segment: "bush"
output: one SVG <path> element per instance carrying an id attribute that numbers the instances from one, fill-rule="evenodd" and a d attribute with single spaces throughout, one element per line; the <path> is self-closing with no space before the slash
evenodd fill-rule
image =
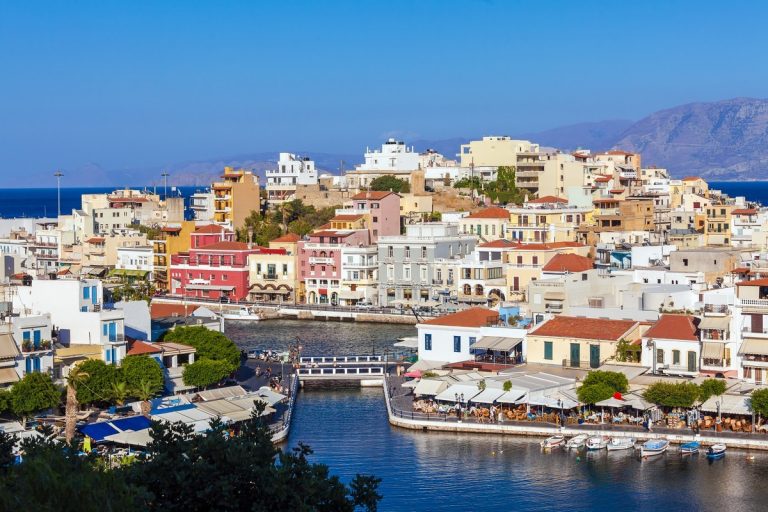
<path id="1" fill-rule="evenodd" d="M 768 417 L 768 388 L 764 388 L 753 391 L 750 401 L 752 410 L 757 414 L 762 415 L 760 416 Z"/>
<path id="2" fill-rule="evenodd" d="M 196 349 L 196 359 L 209 359 L 226 363 L 228 368 L 227 374 L 235 371 L 240 366 L 241 358 L 240 349 L 228 338 L 224 334 L 214 331 L 209 330 L 201 326 L 196 326 L 192 327 L 178 327 L 173 330 L 166 333 L 164 341 L 176 342 L 192 346 Z"/>
<path id="3" fill-rule="evenodd" d="M 19 416 L 24 417 L 28 416 L 33 413 L 51 408 L 60 403 L 62 393 L 53 383 L 50 376 L 46 373 L 29 373 L 12 387 L 11 392 L 11 406 L 13 413 Z"/>
<path id="4" fill-rule="evenodd" d="M 372 180 L 369 188 L 373 191 L 391 191 L 397 193 L 406 193 L 410 191 L 410 186 L 407 181 L 399 179 L 393 176 L 384 175 Z"/>
<path id="5" fill-rule="evenodd" d="M 710 397 L 714 395 L 718 396 L 723 394 L 726 389 L 726 385 L 723 380 L 715 379 L 709 379 L 702 382 L 699 386 L 699 401 L 703 402 L 710 398 Z"/>
<path id="6" fill-rule="evenodd" d="M 583 382 L 583 386 L 588 386 L 598 384 L 604 384 L 610 387 L 614 392 L 626 393 L 628 389 L 628 381 L 626 375 L 620 372 L 594 370 L 589 372 Z"/>
<path id="7" fill-rule="evenodd" d="M 615 390 L 609 385 L 603 382 L 600 382 L 592 384 L 582 384 L 577 390 L 577 394 L 579 401 L 585 404 L 593 404 L 609 398 L 615 393 Z"/>
<path id="8" fill-rule="evenodd" d="M 700 388 L 696 384 L 683 382 L 679 383 L 656 382 L 647 388 L 644 394 L 644 398 L 648 401 L 658 405 L 670 407 L 682 407 L 687 408 L 691 407 L 700 395 Z"/>
<path id="9" fill-rule="evenodd" d="M 185 367 L 183 373 L 183 380 L 185 385 L 202 388 L 206 388 L 218 383 L 231 373 L 228 366 L 225 362 L 207 359 L 201 359 Z"/>
<path id="10" fill-rule="evenodd" d="M 132 355 L 123 359 L 121 366 L 122 377 L 126 383 L 132 395 L 141 385 L 142 381 L 146 381 L 148 384 L 152 393 L 154 394 L 162 390 L 164 385 L 163 371 L 158 362 L 153 358 L 146 355 Z"/>
<path id="11" fill-rule="evenodd" d="M 91 404 L 99 402 L 110 402 L 114 398 L 113 387 L 113 383 L 117 382 L 121 380 L 119 369 L 100 360 L 86 360 L 78 365 L 79 369 L 87 375 L 83 382 L 77 386 L 77 399 L 80 404 Z"/>

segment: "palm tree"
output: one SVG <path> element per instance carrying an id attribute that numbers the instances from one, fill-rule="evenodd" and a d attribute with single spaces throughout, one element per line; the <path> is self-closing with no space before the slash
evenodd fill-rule
<path id="1" fill-rule="evenodd" d="M 67 395 L 65 411 L 65 437 L 67 444 L 70 444 L 75 434 L 77 419 L 77 414 L 79 406 L 77 398 L 77 387 L 86 381 L 89 376 L 88 373 L 80 369 L 78 365 L 71 368 L 66 379 L 67 387 Z"/>
<path id="2" fill-rule="evenodd" d="M 127 383 L 124 380 L 119 382 L 112 382 L 112 393 L 117 405 L 122 406 L 130 394 Z"/>
<path id="3" fill-rule="evenodd" d="M 149 400 L 156 394 L 152 388 L 151 384 L 148 380 L 142 379 L 137 387 L 134 391 L 135 396 L 141 400 L 142 400 L 141 407 L 141 413 L 146 417 L 150 417 L 151 408 L 151 404 Z"/>

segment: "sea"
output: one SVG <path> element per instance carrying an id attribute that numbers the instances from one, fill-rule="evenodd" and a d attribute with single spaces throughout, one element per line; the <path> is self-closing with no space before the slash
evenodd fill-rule
<path id="1" fill-rule="evenodd" d="M 35 218 L 48 217 L 55 217 L 57 210 L 57 188 L 0 188 L 0 218 L 29 217 Z M 768 181 L 737 182 L 733 181 L 709 182 L 710 188 L 721 190 L 732 197 L 743 196 L 749 200 L 768 205 Z M 61 210 L 64 214 L 81 207 L 81 195 L 89 193 L 104 193 L 113 191 L 115 187 L 85 188 L 61 188 Z M 168 187 L 168 194 L 181 195 L 187 199 L 194 192 L 201 190 L 199 187 Z M 164 190 L 161 186 L 147 189 L 163 196 Z M 191 212 L 187 209 L 187 216 L 191 218 Z M 144 189 L 144 186 L 136 186 L 135 189 Z"/>
<path id="2" fill-rule="evenodd" d="M 629 451 L 621 452 L 577 453 L 560 450 L 544 453 L 539 446 L 540 439 L 510 436 L 412 431 L 389 425 L 381 388 L 299 391 L 289 435 L 282 449 L 290 449 L 303 442 L 313 450 L 310 460 L 329 466 L 330 472 L 348 483 L 357 473 L 372 474 L 380 478 L 381 511 L 468 511 L 481 510 L 526 512 L 639 510 L 660 511 L 762 511 L 768 497 L 768 452 L 730 450 L 724 459 L 712 462 L 702 456 L 682 457 L 675 449 L 657 458 L 641 461 Z M 276 320 L 247 325 L 227 322 L 227 333 L 241 348 L 285 350 L 298 339 L 306 355 L 348 355 L 392 350 L 397 337 L 415 335 L 413 326 L 285 320 Z"/>

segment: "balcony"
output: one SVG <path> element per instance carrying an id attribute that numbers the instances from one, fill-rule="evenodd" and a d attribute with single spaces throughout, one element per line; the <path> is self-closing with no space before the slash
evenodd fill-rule
<path id="1" fill-rule="evenodd" d="M 310 265 L 333 265 L 336 263 L 335 262 L 334 258 L 324 257 L 309 257 L 308 261 Z"/>
<path id="2" fill-rule="evenodd" d="M 728 305 L 711 304 L 704 304 L 704 313 L 710 313 L 706 316 L 724 316 L 729 314 L 730 310 Z"/>
<path id="3" fill-rule="evenodd" d="M 52 342 L 49 340 L 43 340 L 36 343 L 32 341 L 28 340 L 23 340 L 21 348 L 23 353 L 30 353 L 43 352 L 52 350 Z"/>
<path id="4" fill-rule="evenodd" d="M 701 369 L 706 370 L 722 371 L 730 368 L 731 364 L 731 359 L 702 359 L 701 365 Z"/>
<path id="5" fill-rule="evenodd" d="M 740 299 L 739 302 L 744 312 L 748 312 L 752 311 L 762 313 L 768 312 L 768 299 Z"/>
<path id="6" fill-rule="evenodd" d="M 278 275 L 275 273 L 276 274 L 268 273 L 262 273 L 261 276 L 262 279 L 267 280 L 276 280 L 278 279 Z"/>
<path id="7" fill-rule="evenodd" d="M 105 340 L 109 343 L 123 343 L 126 341 L 125 336 L 123 333 L 119 334 L 109 335 L 107 340 Z"/>

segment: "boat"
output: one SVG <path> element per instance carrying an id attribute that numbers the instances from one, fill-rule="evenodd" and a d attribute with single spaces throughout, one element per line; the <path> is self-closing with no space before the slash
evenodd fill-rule
<path id="1" fill-rule="evenodd" d="M 584 446 L 588 438 L 588 436 L 584 434 L 580 434 L 575 436 L 568 440 L 566 444 L 566 449 L 576 449 L 580 448 Z"/>
<path id="2" fill-rule="evenodd" d="M 707 458 L 712 460 L 721 458 L 725 455 L 726 451 L 726 444 L 714 444 L 708 448 L 707 453 Z"/>
<path id="3" fill-rule="evenodd" d="M 662 454 L 666 451 L 669 445 L 669 441 L 662 439 L 656 439 L 652 440 L 649 440 L 642 444 L 640 448 L 640 457 L 646 457 L 653 456 Z"/>
<path id="4" fill-rule="evenodd" d="M 253 309 L 246 307 L 241 307 L 237 310 L 233 311 L 222 312 L 222 316 L 225 320 L 248 321 L 259 321 L 260 317 Z"/>
<path id="5" fill-rule="evenodd" d="M 699 454 L 700 444 L 698 441 L 692 441 L 681 444 L 680 448 L 681 454 Z"/>
<path id="6" fill-rule="evenodd" d="M 634 438 L 611 438 L 607 446 L 608 451 L 624 450 L 631 449 L 635 447 L 635 442 Z"/>
<path id="7" fill-rule="evenodd" d="M 563 435 L 556 435 L 548 438 L 541 442 L 542 448 L 548 449 L 555 448 L 561 446 L 565 443 L 565 439 Z"/>
<path id="8" fill-rule="evenodd" d="M 600 436 L 595 436 L 589 438 L 586 442 L 586 446 L 587 450 L 601 450 L 606 448 L 609 442 L 609 438 Z"/>

